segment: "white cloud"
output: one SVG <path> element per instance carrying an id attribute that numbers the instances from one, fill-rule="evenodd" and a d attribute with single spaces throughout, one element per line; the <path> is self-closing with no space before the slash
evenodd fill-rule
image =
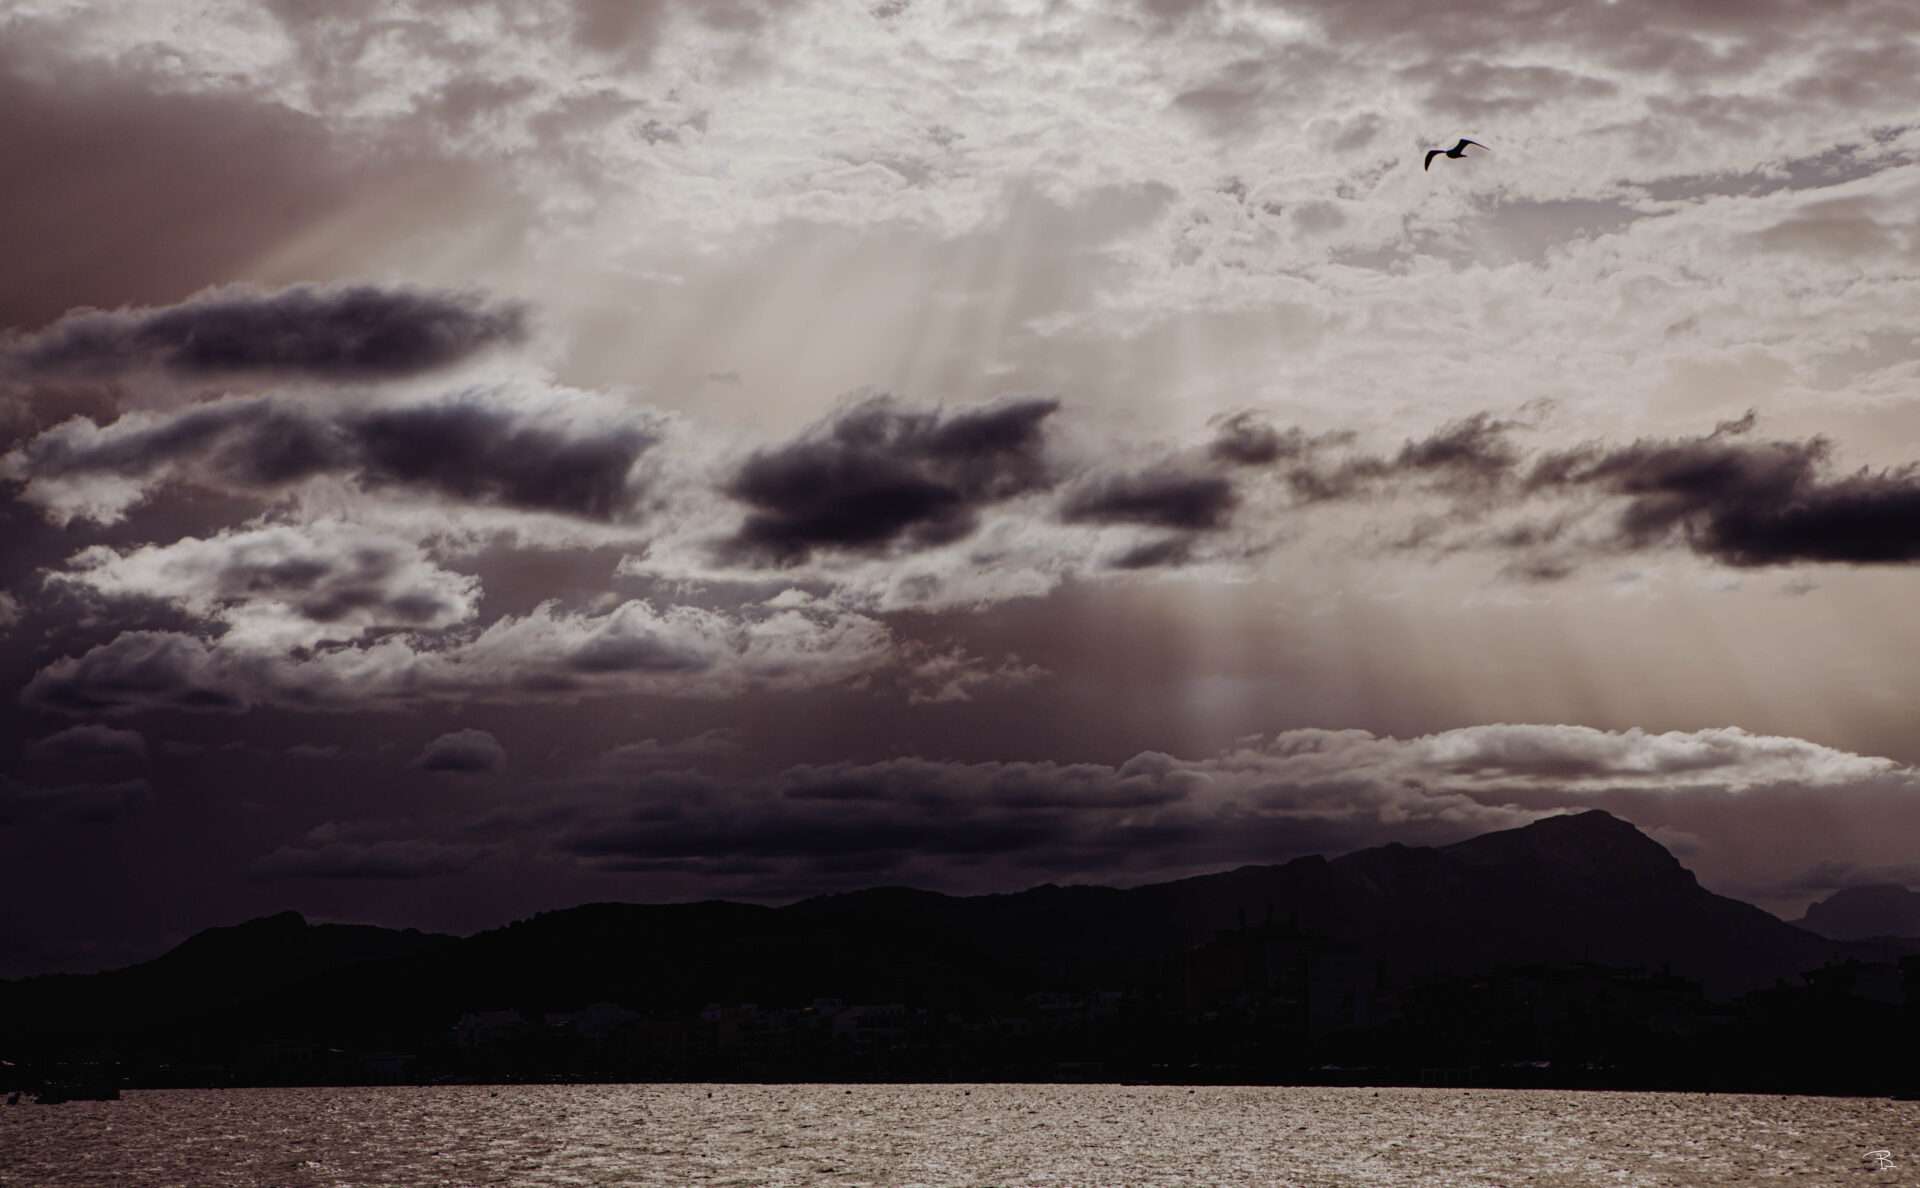
<path id="1" fill-rule="evenodd" d="M 112 713 L 164 708 L 234 712 L 262 704 L 317 710 L 365 709 L 433 700 L 574 700 L 596 696 L 640 694 L 713 700 L 755 689 L 788 691 L 847 684 L 885 667 L 893 658 L 893 636 L 879 621 L 828 607 L 780 610 L 750 609 L 735 615 L 682 605 L 663 608 L 635 599 L 601 614 L 572 613 L 546 602 L 524 616 L 503 616 L 477 634 L 445 642 L 400 632 L 367 643 L 325 647 L 303 653 L 259 647 L 255 640 L 205 640 L 176 632 L 130 631 L 79 656 L 56 659 L 32 679 L 21 694 L 26 704 L 71 713 Z"/>
<path id="2" fill-rule="evenodd" d="M 939 649 L 918 645 L 907 648 L 902 679 L 908 688 L 909 704 L 931 704 L 971 701 L 976 693 L 1031 683 L 1049 675 L 1045 668 L 1021 662 L 1017 657 L 1008 656 L 996 665 L 957 646 Z"/>
<path id="3" fill-rule="evenodd" d="M 475 616 L 480 593 L 478 580 L 437 566 L 417 543 L 341 520 L 318 520 L 302 524 L 275 524 L 226 531 L 208 539 L 184 537 L 167 544 L 143 546 L 121 552 L 97 545 L 78 554 L 50 581 L 109 599 L 157 598 L 226 629 L 222 646 L 239 649 L 282 650 L 332 640 L 354 640 L 378 629 L 439 630 L 467 623 Z"/>
<path id="4" fill-rule="evenodd" d="M 1686 848 L 1685 859 L 1712 877 L 1747 885 L 1790 877 L 1833 844 L 1829 838 L 1796 843 L 1777 835 L 1755 854 L 1742 829 L 1763 818 L 1772 831 L 1813 802 L 1834 813 L 1892 796 L 1910 820 L 1920 804 L 1920 777 L 1909 767 L 1796 739 L 1717 729 L 1688 732 L 1603 731 L 1578 726 L 1501 724 L 1400 739 L 1357 730 L 1297 730 L 1248 739 L 1219 754 L 1192 758 L 1147 751 L 1118 764 L 1005 761 L 966 763 L 909 758 L 799 766 L 757 778 L 710 778 L 694 772 L 628 771 L 624 782 L 579 784 L 580 804 L 560 816 L 559 849 L 593 865 L 637 873 L 751 862 L 744 888 L 836 886 L 835 871 L 884 869 L 935 885 L 995 889 L 1020 885 L 1033 871 L 1102 881 L 1147 879 L 1316 852 L 1332 854 L 1387 842 L 1442 843 L 1556 814 L 1604 807 L 1638 821 L 1656 837 Z"/>

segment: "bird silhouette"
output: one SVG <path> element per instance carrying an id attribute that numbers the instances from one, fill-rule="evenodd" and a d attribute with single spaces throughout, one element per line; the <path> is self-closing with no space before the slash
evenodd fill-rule
<path id="1" fill-rule="evenodd" d="M 1453 159 L 1459 159 L 1464 157 L 1466 147 L 1470 145 L 1484 149 L 1488 147 L 1463 137 L 1450 149 L 1431 149 L 1426 153 L 1423 171 L 1429 169 L 1435 156 L 1443 155 Z"/>

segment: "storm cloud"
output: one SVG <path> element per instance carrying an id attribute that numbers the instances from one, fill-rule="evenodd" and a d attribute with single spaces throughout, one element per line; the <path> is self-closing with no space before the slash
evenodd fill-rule
<path id="1" fill-rule="evenodd" d="M 1127 524 L 1197 532 L 1214 531 L 1224 527 L 1240 499 L 1232 481 L 1219 475 L 1185 472 L 1172 468 L 1093 477 L 1067 496 L 1061 507 L 1062 518 L 1070 523 Z"/>
<path id="2" fill-rule="evenodd" d="M 270 293 L 233 288 L 214 290 L 172 307 L 73 311 L 37 333 L 0 342 L 0 357 L 25 376 L 104 376 L 155 368 L 186 376 L 210 376 L 255 371 L 332 380 L 355 381 L 410 376 L 456 364 L 490 347 L 517 345 L 525 339 L 525 309 L 516 305 L 490 303 L 475 295 L 356 286 L 337 288 L 298 286 Z"/>
<path id="3" fill-rule="evenodd" d="M 871 552 L 932 547 L 961 539 L 972 532 L 983 507 L 1050 486 L 1056 478 L 1045 454 L 1044 424 L 1059 406 L 1052 400 L 1023 400 L 958 411 L 920 411 L 878 397 L 852 406 L 798 440 L 751 456 L 726 487 L 729 494 L 752 509 L 727 548 L 733 553 L 773 564 L 800 562 L 819 549 Z"/>
<path id="4" fill-rule="evenodd" d="M 1212 454 L 1240 467 L 1272 462 L 1299 506 L 1363 499 L 1375 504 L 1434 498 L 1448 501 L 1441 511 L 1427 510 L 1404 538 L 1410 548 L 1438 539 L 1458 548 L 1452 528 L 1482 524 L 1494 504 L 1529 518 L 1504 520 L 1480 538 L 1497 549 L 1531 552 L 1524 571 L 1539 577 L 1566 577 L 1583 556 L 1679 546 L 1716 563 L 1738 567 L 1798 564 L 1908 564 L 1920 559 L 1920 463 L 1843 473 L 1835 464 L 1835 445 L 1825 438 L 1754 440 L 1754 414 L 1723 422 L 1704 435 L 1528 450 L 1519 435 L 1522 423 L 1481 411 L 1407 441 L 1393 454 L 1314 447 L 1309 439 L 1240 420 L 1221 425 Z M 1132 511 L 1145 523 L 1160 513 L 1171 524 L 1179 519 L 1177 498 L 1155 499 L 1152 485 L 1107 497 L 1101 505 L 1111 519 Z M 1138 564 L 1152 564 L 1165 552 L 1177 557 L 1181 542 L 1172 539 L 1140 546 Z M 1597 534 L 1582 527 L 1596 512 L 1608 526 Z"/>
<path id="5" fill-rule="evenodd" d="M 228 398 L 170 413 L 132 412 L 102 426 L 79 417 L 49 429 L 0 459 L 0 476 L 24 482 L 24 496 L 62 522 L 76 517 L 111 523 L 167 480 L 244 491 L 272 492 L 324 474 L 349 477 L 369 492 L 392 489 L 469 503 L 606 521 L 633 512 L 640 494 L 629 480 L 634 463 L 659 440 L 657 424 L 644 415 L 613 423 L 572 424 L 545 409 L 532 412 L 489 390 L 473 390 L 436 401 L 385 406 L 320 408 L 278 397 Z"/>
<path id="6" fill-rule="evenodd" d="M 1238 466 L 1265 466 L 1284 459 L 1296 459 L 1305 456 L 1318 443 L 1298 427 L 1279 428 L 1255 412 L 1243 410 L 1218 419 L 1213 423 L 1214 435 L 1208 446 L 1209 454 L 1217 460 Z"/>
<path id="7" fill-rule="evenodd" d="M 1745 567 L 1795 563 L 1900 564 L 1920 560 L 1920 471 L 1913 464 L 1879 472 L 1832 473 L 1832 446 L 1824 439 L 1758 442 L 1723 433 L 1698 438 L 1643 441 L 1620 447 L 1591 446 L 1545 455 L 1534 464 L 1525 481 L 1530 490 L 1591 489 L 1621 497 L 1625 503 L 1616 520 L 1619 542 L 1640 548 L 1678 538 L 1696 552 L 1726 564 Z"/>
<path id="8" fill-rule="evenodd" d="M 1441 426 L 1424 437 L 1406 439 L 1397 452 L 1387 455 L 1359 451 L 1328 458 L 1329 451 L 1301 451 L 1281 456 L 1300 459 L 1285 470 L 1285 479 L 1293 495 L 1303 503 L 1327 502 L 1366 496 L 1396 496 L 1411 493 L 1435 493 L 1459 497 L 1485 494 L 1509 481 L 1523 454 L 1509 436 L 1515 424 L 1482 411 Z M 1333 436 L 1333 444 L 1350 445 L 1356 437 L 1350 433 Z"/>

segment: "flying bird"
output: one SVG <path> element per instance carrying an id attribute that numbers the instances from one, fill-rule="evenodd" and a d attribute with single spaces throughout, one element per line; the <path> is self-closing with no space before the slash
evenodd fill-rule
<path id="1" fill-rule="evenodd" d="M 1431 163 L 1435 156 L 1443 155 L 1453 159 L 1459 159 L 1464 157 L 1466 147 L 1470 145 L 1484 149 L 1488 147 L 1463 137 L 1450 149 L 1431 149 L 1426 154 L 1423 170 L 1430 169 Z"/>

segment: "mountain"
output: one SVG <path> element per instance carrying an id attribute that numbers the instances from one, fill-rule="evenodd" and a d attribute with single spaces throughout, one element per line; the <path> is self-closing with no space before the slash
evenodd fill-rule
<path id="1" fill-rule="evenodd" d="M 289 911 L 235 925 L 204 930 L 156 959 L 119 970 L 90 975 L 51 975 L 0 983 L 0 1014 L 48 1029 L 86 1029 L 105 1025 L 118 1030 L 135 1030 L 218 1014 L 325 976 L 365 964 L 380 964 L 424 953 L 457 939 L 449 936 L 360 925 L 311 924 L 298 913 Z"/>
<path id="2" fill-rule="evenodd" d="M 1862 940 L 1881 937 L 1920 938 L 1920 892 L 1896 885 L 1883 884 L 1842 889 L 1825 899 L 1810 905 L 1798 926 L 1819 935 L 1838 940 Z"/>
<path id="3" fill-rule="evenodd" d="M 1126 889 L 1049 885 L 1009 894 L 959 896 L 884 887 L 772 907 L 732 903 L 579 905 L 464 938 L 307 922 L 292 912 L 200 934 L 154 962 L 109 973 L 0 982 L 0 1057 L 51 1069 L 108 1049 L 144 1084 L 302 1083 L 432 1078 L 1029 1078 L 1062 1067 L 1109 1067 L 1148 1077 L 1318 1076 L 1329 1063 L 1387 1069 L 1482 1068 L 1482 1077 L 1560 1060 L 1562 1083 L 1858 1086 L 1893 1082 L 1900 1070 L 1830 1066 L 1836 1060 L 1880 1062 L 1889 1036 L 1913 1030 L 1920 959 L 1903 971 L 1897 946 L 1829 939 L 1707 890 L 1670 854 L 1627 822 L 1596 810 L 1437 847 L 1387 846 Z"/>
<path id="4" fill-rule="evenodd" d="M 1597 810 L 1543 821 L 1436 849 L 1391 844 L 1330 860 L 1314 857 L 1127 890 L 1045 887 L 1011 895 L 957 898 L 900 890 L 860 892 L 807 901 L 784 910 L 798 915 L 948 932 L 1006 959 L 1062 966 L 1138 961 L 1204 941 L 1221 931 L 1274 921 L 1411 971 L 1462 973 L 1501 964 L 1568 961 L 1672 971 L 1723 995 L 1764 986 L 1840 955 L 1833 942 L 1789 925 L 1751 905 L 1707 892 L 1671 854 L 1627 822 Z"/>
<path id="5" fill-rule="evenodd" d="M 668 905 L 592 904 L 547 913 L 464 939 L 360 926 L 313 925 L 291 912 L 200 933 L 155 961 L 99 975 L 42 977 L 5 985 L 0 1003 L 32 990 L 66 1016 L 104 1011 L 144 1024 L 225 1010 L 289 987 L 323 987 L 335 1002 L 376 995 L 389 1011 L 410 1003 L 429 1013 L 448 1004 L 548 1006 L 608 997 L 674 1010 L 715 1000 L 806 1001 L 816 996 L 960 999 L 1043 983 L 1123 983 L 1224 932 L 1270 926 L 1415 974 L 1465 974 L 1499 965 L 1567 961 L 1672 972 L 1721 995 L 1762 987 L 1842 955 L 1845 947 L 1703 888 L 1670 853 L 1622 819 L 1591 810 L 1432 849 L 1393 844 L 1331 859 L 1312 857 L 1128 889 L 1047 885 L 1008 895 L 954 896 L 904 888 L 883 888 L 814 898 L 781 908 L 718 902 Z"/>

